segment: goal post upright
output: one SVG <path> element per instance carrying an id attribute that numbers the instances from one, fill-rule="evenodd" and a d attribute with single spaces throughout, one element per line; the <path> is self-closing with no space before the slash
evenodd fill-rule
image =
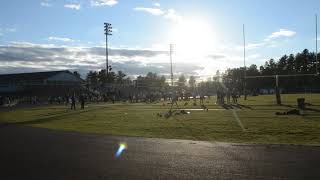
<path id="1" fill-rule="evenodd" d="M 279 75 L 275 75 L 276 84 L 275 85 L 276 97 L 277 105 L 281 105 L 282 101 L 281 103 L 281 98 L 279 86 Z"/>
<path id="2" fill-rule="evenodd" d="M 316 74 L 319 75 L 318 64 L 318 32 L 317 34 L 318 29 L 318 25 L 316 24 L 318 24 L 317 17 L 317 13 L 315 16 L 315 28 L 316 32 L 315 36 L 316 36 L 315 42 L 316 50 L 315 58 L 316 68 Z"/>

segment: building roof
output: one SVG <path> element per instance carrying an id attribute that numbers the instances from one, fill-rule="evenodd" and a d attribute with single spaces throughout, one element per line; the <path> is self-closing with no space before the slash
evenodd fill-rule
<path id="1" fill-rule="evenodd" d="M 74 74 L 67 70 L 62 70 L 64 71 L 55 71 L 39 72 L 27 73 L 9 74 L 0 74 L 0 82 L 9 82 L 26 81 L 43 81 L 51 77 L 60 73 L 67 73 Z M 79 79 L 82 81 L 83 81 L 80 77 Z"/>

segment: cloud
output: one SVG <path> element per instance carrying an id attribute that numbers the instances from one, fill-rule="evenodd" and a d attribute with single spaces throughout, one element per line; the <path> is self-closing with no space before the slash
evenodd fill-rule
<path id="1" fill-rule="evenodd" d="M 69 38 L 61 37 L 57 37 L 51 36 L 47 38 L 49 39 L 47 40 L 51 41 L 55 41 L 68 42 L 73 42 L 74 40 Z"/>
<path id="2" fill-rule="evenodd" d="M 256 43 L 248 43 L 246 46 L 246 50 L 252 50 L 257 49 L 263 47 L 273 48 L 278 46 L 278 42 L 274 40 L 282 37 L 292 37 L 296 35 L 296 32 L 290 30 L 284 29 L 280 29 L 279 31 L 275 32 L 274 32 L 265 38 L 262 42 Z M 243 46 L 238 46 L 237 45 L 236 50 L 243 50 Z"/>
<path id="3" fill-rule="evenodd" d="M 178 22 L 182 20 L 182 16 L 178 15 L 176 11 L 173 9 L 169 9 L 164 16 L 164 18 L 171 20 L 175 22 Z"/>
<path id="4" fill-rule="evenodd" d="M 92 7 L 93 6 L 97 6 L 95 7 L 104 6 L 113 6 L 117 4 L 118 2 L 118 0 L 91 0 L 90 2 Z"/>
<path id="5" fill-rule="evenodd" d="M 139 11 L 144 12 L 157 16 L 161 16 L 166 19 L 170 20 L 174 22 L 180 22 L 182 20 L 182 16 L 181 16 L 173 9 L 164 10 L 159 8 L 160 6 L 160 4 L 159 3 L 155 3 L 154 6 L 157 6 L 157 8 L 143 7 L 138 7 L 134 8 L 135 11 Z"/>
<path id="6" fill-rule="evenodd" d="M 291 30 L 283 29 L 278 30 L 280 31 L 274 32 L 265 39 L 265 41 L 270 41 L 270 40 L 282 37 L 291 37 L 296 35 L 296 32 Z"/>
<path id="7" fill-rule="evenodd" d="M 67 8 L 73 9 L 76 10 L 80 10 L 81 6 L 80 4 L 74 3 L 72 4 L 65 4 L 64 7 Z"/>
<path id="8" fill-rule="evenodd" d="M 91 47 L 69 46 L 59 46 L 51 44 L 36 44 L 28 42 L 13 42 L 10 44 L 5 46 L 0 44 L 0 73 L 19 72 L 45 71 L 48 70 L 59 70 L 63 69 L 76 70 L 84 74 L 91 70 L 98 70 L 105 67 L 105 47 Z M 110 48 L 109 60 L 114 70 L 121 70 L 130 75 L 143 75 L 150 71 L 162 74 L 168 73 L 168 63 L 164 63 L 159 62 L 157 58 L 164 58 L 166 62 L 167 62 L 167 51 L 162 51 L 147 49 L 124 49 Z M 180 63 L 176 70 L 186 73 L 192 73 L 194 68 L 201 68 L 195 65 L 183 65 L 186 63 Z"/>
<path id="9" fill-rule="evenodd" d="M 266 45 L 265 43 L 250 43 L 246 45 L 246 49 L 249 50 L 258 48 L 262 47 Z"/>
<path id="10" fill-rule="evenodd" d="M 226 56 L 222 54 L 213 54 L 206 56 L 211 59 L 215 59 L 214 60 L 226 58 Z"/>
<path id="11" fill-rule="evenodd" d="M 44 7 L 51 7 L 52 5 L 50 2 L 50 0 L 45 0 L 41 2 L 40 5 Z"/>
<path id="12" fill-rule="evenodd" d="M 16 28 L 0 28 L 0 36 L 3 36 L 7 33 L 12 33 L 17 31 Z"/>
<path id="13" fill-rule="evenodd" d="M 16 28 L 7 28 L 3 31 L 10 32 L 16 32 Z"/>
<path id="14" fill-rule="evenodd" d="M 257 49 L 263 47 L 264 47 L 269 44 L 265 42 L 260 42 L 262 43 L 250 43 L 246 44 L 246 50 L 252 50 Z M 243 45 L 237 45 L 235 49 L 239 51 L 242 51 L 243 49 Z"/>
<path id="15" fill-rule="evenodd" d="M 72 46 L 49 44 L 38 44 L 27 42 L 12 42 L 7 45 L 0 45 L 0 73 L 30 72 L 39 71 L 60 70 L 67 69 L 72 71 L 77 70 L 83 75 L 92 70 L 99 70 L 105 67 L 105 46 Z M 115 72 L 120 70 L 131 76 L 144 75 L 148 72 L 154 72 L 160 75 L 170 75 L 170 69 L 169 56 L 168 50 L 133 48 L 119 48 L 111 47 L 109 50 L 109 60 Z M 182 74 L 206 77 L 210 77 L 218 70 L 222 71 L 228 68 L 237 67 L 242 65 L 243 58 L 241 54 L 235 55 L 220 53 L 213 53 L 196 61 L 194 59 L 178 55 L 174 56 L 173 69 L 175 74 Z M 261 56 L 257 54 L 249 54 L 247 58 L 249 62 L 253 62 Z"/>
<path id="16" fill-rule="evenodd" d="M 150 14 L 158 16 L 159 15 L 163 15 L 164 13 L 161 9 L 157 8 L 149 8 L 141 7 L 137 7 L 133 9 L 136 11 L 140 11 L 150 13 Z"/>
<path id="17" fill-rule="evenodd" d="M 158 56 L 156 55 L 168 54 L 168 52 L 164 51 L 153 50 L 141 49 L 124 49 L 110 48 L 109 50 L 109 54 L 112 56 L 119 56 L 127 58 L 140 57 L 150 58 L 151 57 Z M 88 49 L 89 52 L 95 55 L 104 56 L 105 54 L 105 48 L 103 47 L 92 47 Z"/>

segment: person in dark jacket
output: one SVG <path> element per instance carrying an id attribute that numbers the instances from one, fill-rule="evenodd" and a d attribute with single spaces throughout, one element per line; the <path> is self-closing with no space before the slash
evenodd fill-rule
<path id="1" fill-rule="evenodd" d="M 84 109 L 85 102 L 85 98 L 83 94 L 81 95 L 80 96 L 80 100 L 79 98 L 81 105 L 81 109 Z"/>
<path id="2" fill-rule="evenodd" d="M 71 109 L 76 110 L 76 103 L 75 94 L 73 94 L 71 98 Z"/>

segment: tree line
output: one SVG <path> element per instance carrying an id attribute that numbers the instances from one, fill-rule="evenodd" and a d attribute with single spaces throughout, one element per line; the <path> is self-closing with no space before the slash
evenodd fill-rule
<path id="1" fill-rule="evenodd" d="M 99 71 L 90 71 L 86 77 L 86 84 L 89 89 L 96 90 L 102 89 L 108 83 L 118 87 L 121 91 L 121 85 L 127 86 L 127 96 L 130 96 L 130 93 L 143 95 L 144 96 L 150 96 L 165 97 L 169 96 L 172 91 L 176 92 L 180 96 L 210 95 L 214 94 L 220 89 L 232 89 L 236 90 L 240 93 L 244 93 L 244 86 L 246 82 L 246 89 L 249 94 L 256 94 L 262 89 L 273 89 L 275 86 L 275 78 L 271 77 L 258 77 L 261 76 L 284 75 L 289 75 L 316 74 L 316 54 L 306 49 L 296 54 L 284 55 L 277 60 L 273 59 L 266 61 L 264 65 L 258 66 L 253 64 L 246 68 L 243 67 L 227 69 L 224 73 L 217 72 L 216 75 L 206 81 L 198 82 L 195 76 L 191 76 L 187 77 L 182 74 L 177 77 L 174 83 L 174 87 L 171 87 L 171 81 L 165 76 L 150 72 L 145 75 L 138 76 L 134 79 L 129 78 L 124 72 L 120 71 L 115 72 L 110 71 L 108 77 L 105 70 L 103 69 Z M 289 77 L 279 77 L 279 86 L 283 92 L 291 93 L 304 91 L 308 88 L 308 91 L 319 91 L 320 87 L 320 80 L 319 76 L 293 76 Z M 244 79 L 245 73 L 247 77 L 253 76 L 257 76 L 257 78 Z"/>
<path id="2" fill-rule="evenodd" d="M 234 87 L 240 90 L 244 88 L 244 74 L 245 72 L 247 77 L 254 76 L 286 75 L 292 75 L 288 77 L 279 77 L 279 86 L 283 91 L 288 93 L 301 92 L 306 90 L 311 91 L 319 91 L 320 87 L 320 81 L 319 76 L 311 76 L 311 74 L 316 74 L 319 70 L 319 66 L 317 72 L 316 57 L 315 52 L 310 52 L 306 48 L 303 51 L 296 54 L 284 55 L 277 60 L 273 59 L 266 61 L 264 65 L 261 65 L 258 69 L 257 65 L 253 64 L 246 69 L 242 67 L 238 68 L 228 69 L 223 76 L 223 82 L 229 87 Z M 252 78 L 246 79 L 246 86 L 247 90 L 252 92 L 257 91 L 261 89 L 275 88 L 275 78 L 265 77 L 258 77 L 256 78 Z M 308 74 L 308 76 L 300 76 L 305 74 Z M 318 62 L 320 57 L 318 53 Z"/>

